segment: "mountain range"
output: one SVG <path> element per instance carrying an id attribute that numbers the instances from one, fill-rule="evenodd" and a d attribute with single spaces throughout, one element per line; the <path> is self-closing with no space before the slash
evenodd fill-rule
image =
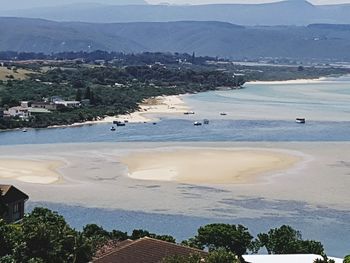
<path id="1" fill-rule="evenodd" d="M 217 21 L 245 25 L 306 25 L 316 23 L 343 24 L 350 23 L 350 4 L 326 5 L 313 5 L 305 0 L 288 0 L 279 2 L 263 4 L 221 4 L 199 5 L 151 5 L 142 0 L 104 0 L 98 1 L 94 0 L 62 0 L 58 2 L 53 2 L 48 0 L 12 0 L 21 8 L 13 8 L 9 11 L 10 3 L 0 8 L 0 16 L 5 16 L 35 18 L 47 19 L 57 21 L 75 21 L 95 23 L 149 22 L 190 21 Z M 89 1 L 88 5 L 83 1 Z M 66 3 L 74 3 L 69 5 Z M 56 6 L 51 6 L 55 3 Z"/>
<path id="2" fill-rule="evenodd" d="M 340 25 L 316 24 L 306 26 L 241 26 L 223 22 L 194 22 L 190 21 L 174 22 L 161 22 L 115 23 L 102 24 L 98 23 L 66 22 L 57 22 L 39 19 L 17 18 L 0 18 L 0 50 L 4 51 L 8 50 L 15 51 L 40 52 L 48 53 L 66 51 L 90 51 L 95 50 L 118 51 L 127 53 L 148 52 L 171 52 L 190 53 L 195 52 L 199 55 L 216 56 L 235 59 L 270 57 L 278 57 L 308 60 L 343 60 L 350 61 L 350 25 Z"/>

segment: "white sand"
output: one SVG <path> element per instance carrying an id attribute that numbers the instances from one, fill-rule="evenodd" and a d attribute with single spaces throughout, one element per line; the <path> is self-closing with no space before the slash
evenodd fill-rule
<path id="1" fill-rule="evenodd" d="M 184 183 L 203 184 L 231 184 L 254 183 L 259 181 L 260 177 L 266 173 L 279 171 L 288 169 L 300 161 L 300 157 L 284 153 L 266 150 L 262 151 L 256 150 L 224 150 L 203 149 L 199 150 L 184 150 L 156 152 L 152 151 L 148 152 L 132 154 L 121 160 L 128 166 L 129 172 L 129 177 L 142 180 L 171 181 L 175 181 Z"/>
<path id="2" fill-rule="evenodd" d="M 61 165 L 61 163 L 56 161 L 36 161 L 30 160 L 8 159 L 0 159 L 0 179 L 12 179 L 18 181 L 29 183 L 38 184 L 50 184 L 58 182 L 60 179 L 60 175 L 56 171 Z"/>
<path id="3" fill-rule="evenodd" d="M 185 104 L 180 95 L 176 96 L 162 96 L 147 100 L 140 104 L 140 110 L 127 115 L 121 115 L 116 118 L 109 119 L 109 121 L 113 120 L 124 121 L 126 120 L 132 123 L 148 122 L 157 120 L 158 119 L 151 115 L 160 115 L 171 114 L 169 115 L 178 114 L 182 114 L 190 109 Z"/>
<path id="4" fill-rule="evenodd" d="M 275 142 L 233 142 L 163 143 L 129 142 L 127 143 L 104 143 L 6 146 L 0 146 L 0 160 L 18 160 L 21 155 L 21 160 L 12 169 L 23 170 L 23 159 L 46 160 L 49 155 L 50 160 L 58 160 L 65 165 L 58 170 L 64 179 L 60 183 L 42 184 L 28 183 L 15 179 L 21 176 L 43 176 L 40 174 L 14 173 L 8 178 L 1 176 L 0 181 L 4 184 L 13 184 L 21 189 L 29 195 L 31 201 L 46 202 L 53 202 L 111 209 L 116 209 L 183 214 L 199 216 L 213 216 L 215 206 L 215 215 L 233 217 L 259 217 L 263 215 L 279 214 L 292 215 L 293 210 L 289 211 L 269 208 L 246 209 L 230 202 L 230 200 L 257 198 L 263 198 L 267 200 L 281 200 L 292 201 L 290 208 L 294 209 L 293 202 L 304 202 L 313 207 L 320 206 L 335 209 L 350 209 L 350 197 L 349 193 L 350 177 L 350 142 L 302 142 L 298 143 L 288 142 L 283 143 Z M 231 151 L 233 156 L 235 152 L 256 152 L 256 154 L 275 153 L 279 156 L 300 156 L 301 160 L 294 165 L 270 169 L 256 172 L 251 166 L 250 174 L 245 171 L 249 176 L 239 183 L 218 184 L 209 182 L 203 184 L 195 183 L 201 180 L 199 172 L 191 179 L 193 183 L 182 183 L 189 178 L 182 177 L 173 182 L 174 174 L 167 174 L 168 181 L 158 181 L 160 171 L 156 170 L 155 177 L 148 180 L 138 180 L 128 177 L 128 171 L 127 166 L 123 164 L 122 160 L 131 156 L 149 152 L 157 156 L 159 152 L 200 151 L 216 152 Z M 153 169 L 168 169 L 177 166 L 168 166 Z M 248 162 L 255 162 L 254 158 Z M 273 162 L 274 158 L 268 161 Z"/>
<path id="5" fill-rule="evenodd" d="M 188 111 L 189 107 L 185 104 L 182 98 L 183 95 L 176 95 L 172 96 L 161 96 L 154 98 L 146 100 L 141 104 L 139 106 L 140 110 L 129 114 L 116 116 L 109 116 L 93 121 L 88 121 L 81 123 L 76 123 L 68 125 L 58 125 L 52 126 L 49 128 L 70 127 L 98 124 L 107 123 L 112 123 L 115 121 L 120 121 L 122 122 L 127 121 L 131 123 L 139 123 L 157 121 L 157 116 L 162 115 L 167 115 L 182 114 Z"/>

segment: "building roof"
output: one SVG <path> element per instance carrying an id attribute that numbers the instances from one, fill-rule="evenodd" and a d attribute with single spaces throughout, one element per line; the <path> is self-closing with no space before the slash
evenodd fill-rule
<path id="1" fill-rule="evenodd" d="M 2 192 L 2 196 L 3 200 L 6 204 L 9 204 L 18 201 L 25 200 L 29 199 L 29 196 L 24 193 L 12 185 L 0 185 L 0 188 Z"/>
<path id="2" fill-rule="evenodd" d="M 314 255 L 310 254 L 311 255 L 301 254 L 297 254 L 295 255 L 244 255 L 243 258 L 247 261 L 245 262 L 254 263 L 305 263 L 310 263 L 314 262 L 315 259 L 321 259 L 322 257 L 318 255 Z M 336 263 L 342 263 L 343 261 L 342 259 L 334 258 L 329 258 L 335 260 Z"/>
<path id="3" fill-rule="evenodd" d="M 92 261 L 95 263 L 160 263 L 165 258 L 171 256 L 188 256 L 192 254 L 200 254 L 204 256 L 206 255 L 206 252 L 200 250 L 179 245 L 168 242 L 150 238 L 146 237 L 135 241 L 127 242 L 122 246 L 115 248 L 112 252 Z"/>

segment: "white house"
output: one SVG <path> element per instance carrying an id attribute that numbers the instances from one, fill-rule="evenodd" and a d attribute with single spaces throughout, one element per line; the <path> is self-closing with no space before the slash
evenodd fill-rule
<path id="1" fill-rule="evenodd" d="M 322 257 L 318 255 L 312 255 L 296 254 L 294 255 L 244 255 L 243 257 L 247 262 L 252 263 L 313 263 L 315 259 L 322 259 Z M 343 263 L 343 259 L 337 258 L 329 257 L 329 259 L 333 259 L 336 263 Z"/>

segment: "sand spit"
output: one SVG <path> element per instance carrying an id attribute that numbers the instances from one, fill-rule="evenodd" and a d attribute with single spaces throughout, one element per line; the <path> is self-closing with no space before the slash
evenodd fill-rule
<path id="1" fill-rule="evenodd" d="M 175 181 L 183 183 L 200 184 L 244 184 L 255 183 L 261 180 L 264 175 L 287 169 L 298 163 L 301 159 L 301 157 L 285 153 L 265 150 L 227 150 L 202 149 L 198 150 L 181 150 L 157 152 L 153 151 L 141 153 L 134 153 L 122 159 L 122 162 L 128 166 L 130 178 L 142 180 L 169 181 Z"/>
<path id="2" fill-rule="evenodd" d="M 56 183 L 60 181 L 60 175 L 56 170 L 63 165 L 57 161 L 50 161 L 44 160 L 40 161 L 34 160 L 6 159 L 0 159 L 0 179 L 4 179 L 8 180 L 10 179 L 18 181 L 27 183 L 40 184 L 49 184 Z"/>

